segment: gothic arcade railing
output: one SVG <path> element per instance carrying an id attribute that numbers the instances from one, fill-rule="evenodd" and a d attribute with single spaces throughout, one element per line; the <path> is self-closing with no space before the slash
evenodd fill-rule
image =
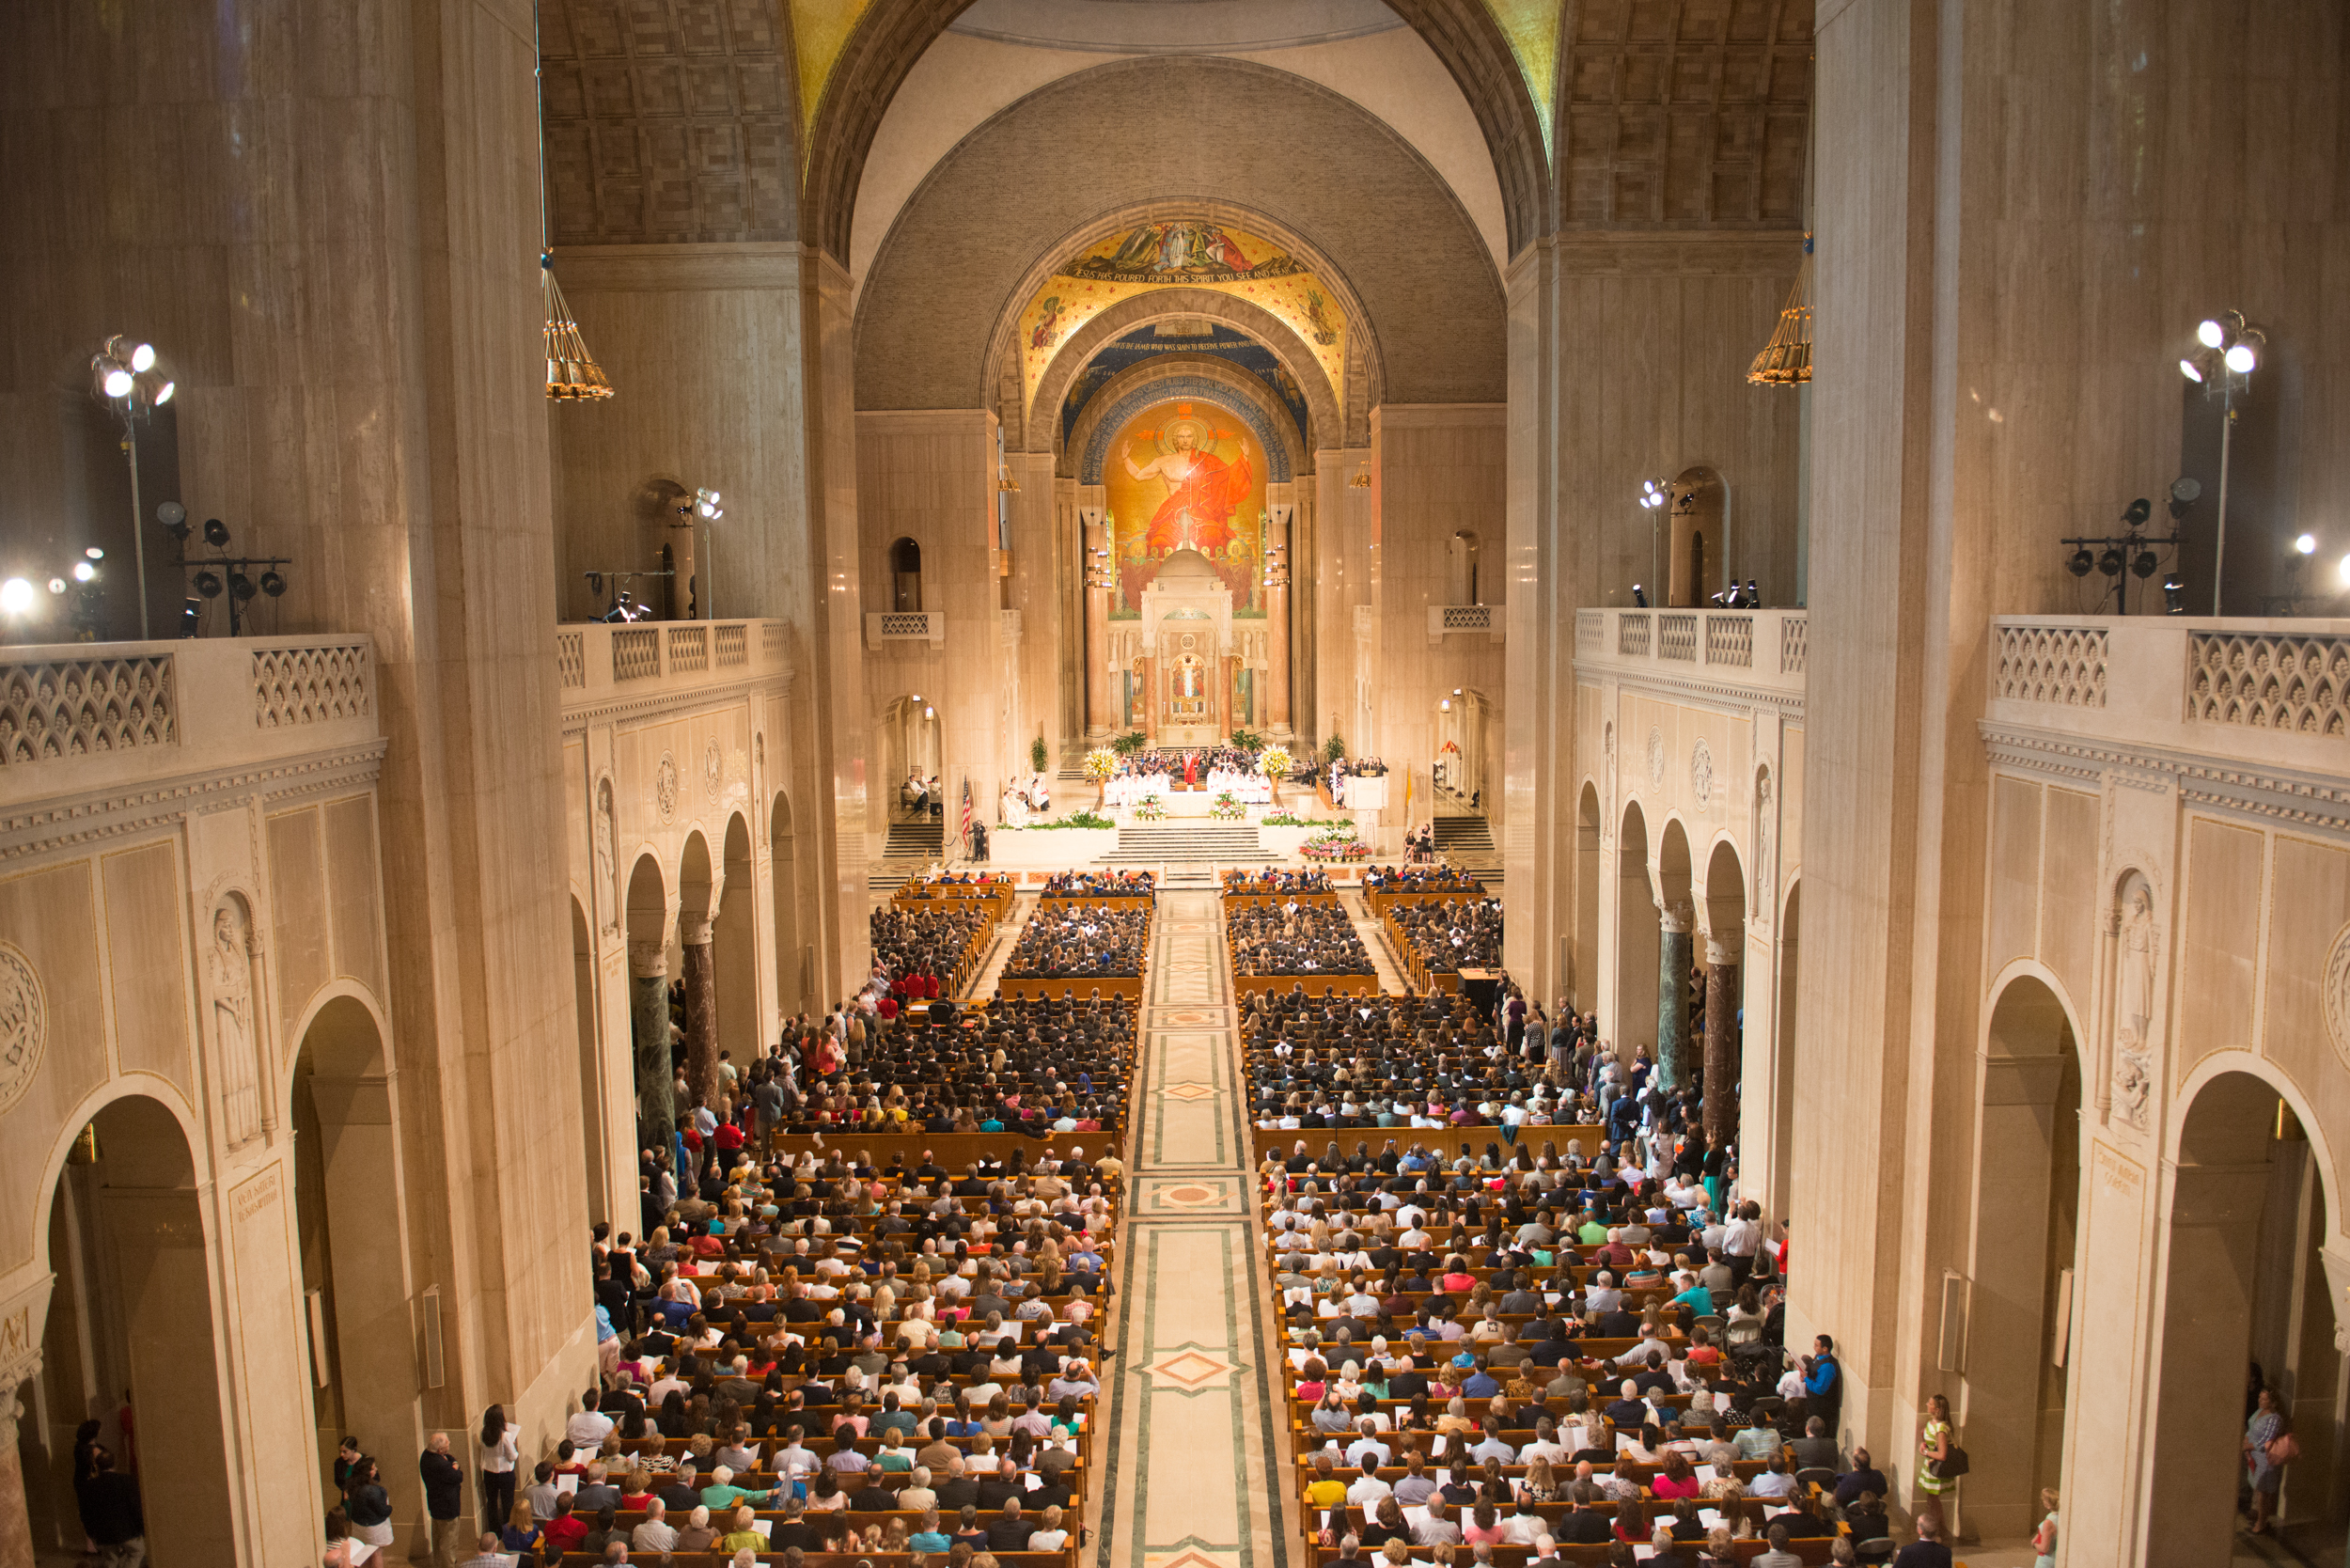
<path id="1" fill-rule="evenodd" d="M 1664 610 L 1586 608 L 1576 612 L 1575 645 L 1577 666 L 1650 671 L 1676 679 L 1713 681 L 1800 693 L 1805 682 L 1809 613 L 1803 610 Z"/>
<path id="2" fill-rule="evenodd" d="M 779 619 L 704 622 L 575 623 L 560 626 L 554 635 L 559 682 L 567 703 L 620 690 L 659 689 L 665 686 L 719 685 L 766 674 L 788 674 L 791 666 L 788 625 Z"/>

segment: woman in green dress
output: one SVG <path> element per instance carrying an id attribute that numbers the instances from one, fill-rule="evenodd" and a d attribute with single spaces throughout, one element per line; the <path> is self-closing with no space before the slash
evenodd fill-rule
<path id="1" fill-rule="evenodd" d="M 1939 1393 L 1928 1398 L 1919 1449 L 1918 1490 L 1922 1496 L 1935 1499 L 1942 1515 L 1944 1540 L 1956 1538 L 1956 1479 L 1943 1477 L 1938 1466 L 1949 1457 L 1955 1440 L 1947 1398 Z"/>

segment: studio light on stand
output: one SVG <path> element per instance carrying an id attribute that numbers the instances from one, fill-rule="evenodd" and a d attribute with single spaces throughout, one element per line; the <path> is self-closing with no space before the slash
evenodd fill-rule
<path id="1" fill-rule="evenodd" d="M 140 636 L 143 641 L 149 636 L 136 440 L 142 421 L 173 399 L 177 384 L 158 368 L 158 354 L 152 345 L 118 334 L 107 338 L 91 360 L 94 394 L 113 407 L 124 424 L 121 447 L 129 466 L 134 554 L 138 582 Z"/>
<path id="2" fill-rule="evenodd" d="M 2130 502 L 2121 521 L 2124 532 L 2116 536 L 2073 536 L 2060 541 L 2075 547 L 2065 560 L 2066 570 L 2076 578 L 2084 579 L 2093 571 L 2112 581 L 2117 614 L 2128 614 L 2127 577 L 2135 577 L 2143 585 L 2162 567 L 2157 551 L 2176 549 L 2182 540 L 2176 530 L 2165 537 L 2146 533 L 2152 515 L 2152 501 L 2142 497 Z M 2166 613 L 2174 613 L 2178 578 L 2174 574 L 2165 579 Z M 2174 484 L 2172 512 L 2174 517 L 2185 508 Z"/>
<path id="3" fill-rule="evenodd" d="M 1660 578 L 1658 514 L 1663 512 L 1672 500 L 1670 479 L 1660 477 L 1644 480 L 1638 501 L 1642 509 L 1652 513 L 1652 578 Z M 1639 586 L 1635 584 L 1635 605 L 1645 607 L 1646 602 Z"/>
<path id="4" fill-rule="evenodd" d="M 288 582 L 281 569 L 290 563 L 288 557 L 230 557 L 225 553 L 232 540 L 229 529 L 221 519 L 207 519 L 202 531 L 204 543 L 219 554 L 182 562 L 183 568 L 196 568 L 191 582 L 196 593 L 183 601 L 182 636 L 197 635 L 202 602 L 227 596 L 230 637 L 244 635 L 252 601 L 258 595 L 275 601 L 287 591 Z M 189 529 L 182 511 L 173 502 L 159 510 L 159 519 L 166 510 L 179 514 L 164 521 L 166 528 L 184 541 Z M 249 570 L 260 568 L 258 577 Z"/>
<path id="5" fill-rule="evenodd" d="M 2217 495 L 2212 614 L 2220 615 L 2226 533 L 2229 472 L 2232 432 L 2238 415 L 2234 404 L 2238 396 L 2248 389 L 2248 377 L 2258 367 L 2267 346 L 2264 330 L 2248 322 L 2240 311 L 2230 310 L 2198 324 L 2195 348 L 2178 362 L 2183 377 L 2222 401 L 2222 445 Z"/>

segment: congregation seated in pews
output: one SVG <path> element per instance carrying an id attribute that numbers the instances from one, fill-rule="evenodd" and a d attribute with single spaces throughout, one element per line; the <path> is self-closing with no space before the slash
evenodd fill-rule
<path id="1" fill-rule="evenodd" d="M 1291 893 L 1331 893 L 1335 889 L 1326 872 L 1316 870 L 1295 870 L 1268 869 L 1259 871 L 1229 870 L 1223 873 L 1222 891 L 1227 896 L 1268 896 Z"/>
<path id="2" fill-rule="evenodd" d="M 1251 1114 L 1261 1127 L 1354 1128 L 1543 1124 L 1572 1121 L 1579 1105 L 1549 1063 L 1505 1048 L 1490 1017 L 1457 995 L 1324 998 L 1292 993 L 1251 997 L 1243 1003 L 1242 1028 L 1251 1083 Z"/>
<path id="3" fill-rule="evenodd" d="M 1097 904 L 1039 909 L 1023 928 L 1003 972 L 1006 979 L 1053 979 L 1124 978 L 1139 976 L 1150 937 L 1151 909 L 1127 905 Z"/>
<path id="4" fill-rule="evenodd" d="M 1244 976 L 1374 975 L 1371 958 L 1342 907 L 1303 904 L 1292 907 L 1260 905 L 1231 909 L 1226 917 L 1227 937 L 1234 974 Z"/>
<path id="5" fill-rule="evenodd" d="M 1136 1010 L 1127 998 L 998 997 L 960 1011 L 954 1024 L 897 1022 L 870 1033 L 863 1057 L 830 1082 L 815 1084 L 785 1130 L 805 1133 L 854 1126 L 875 1132 L 986 1133 L 1116 1130 L 1121 1123 L 1123 1091 L 1136 1049 Z"/>
<path id="6" fill-rule="evenodd" d="M 1430 865 L 1379 866 L 1366 868 L 1361 881 L 1366 892 L 1398 893 L 1404 892 L 1451 893 L 1477 896 L 1484 892 L 1480 883 L 1448 866 L 1438 863 Z"/>
<path id="7" fill-rule="evenodd" d="M 1503 907 L 1498 898 L 1469 901 L 1400 905 L 1386 913 L 1390 926 L 1425 971 L 1448 974 L 1466 968 L 1495 968 L 1501 964 Z"/>
<path id="8" fill-rule="evenodd" d="M 885 1017 L 914 1002 L 952 994 L 966 964 L 976 956 L 997 917 L 995 903 L 949 900 L 911 909 L 877 907 L 869 917 L 869 930 L 876 966 L 886 971 L 892 987 L 881 999 Z"/>
<path id="9" fill-rule="evenodd" d="M 1109 871 L 1094 870 L 1072 870 L 1054 873 L 1047 878 L 1042 889 L 1042 898 L 1059 900 L 1074 899 L 1154 897 L 1156 886 L 1155 874 L 1149 871 Z"/>

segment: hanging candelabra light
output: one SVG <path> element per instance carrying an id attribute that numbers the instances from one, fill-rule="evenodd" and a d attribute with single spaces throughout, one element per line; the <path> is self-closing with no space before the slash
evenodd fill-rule
<path id="1" fill-rule="evenodd" d="M 1747 380 L 1754 385 L 1786 386 L 1807 384 L 1811 380 L 1812 311 L 1809 297 L 1812 272 L 1813 236 L 1807 231 L 1803 240 L 1803 254 L 1794 284 L 1771 339 L 1751 363 Z"/>
<path id="2" fill-rule="evenodd" d="M 1266 545 L 1264 556 L 1264 571 L 1262 586 L 1268 589 L 1284 588 L 1290 587 L 1290 573 L 1286 558 L 1286 545 Z"/>
<path id="3" fill-rule="evenodd" d="M 1085 578 L 1087 588 L 1107 590 L 1115 587 L 1115 575 L 1109 549 L 1098 546 L 1087 552 Z"/>
<path id="4" fill-rule="evenodd" d="M 551 253 L 542 253 L 541 261 L 545 312 L 544 343 L 547 367 L 546 392 L 550 400 L 562 401 L 602 400 L 616 395 L 604 372 L 589 353 L 555 275 Z"/>

